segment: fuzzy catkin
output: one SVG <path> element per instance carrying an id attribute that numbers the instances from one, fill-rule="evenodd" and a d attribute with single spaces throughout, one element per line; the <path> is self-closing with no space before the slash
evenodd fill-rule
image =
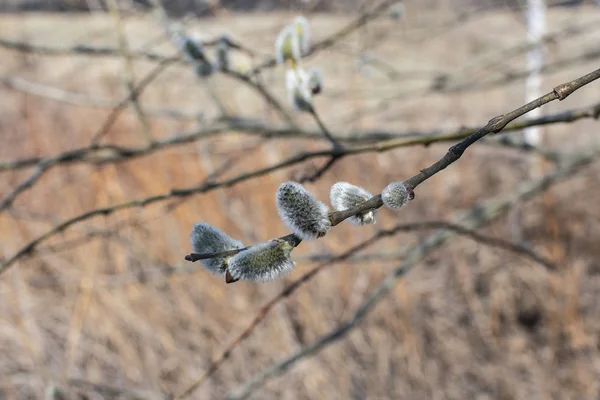
<path id="1" fill-rule="evenodd" d="M 193 228 L 190 235 L 190 240 L 192 248 L 195 253 L 216 253 L 230 250 L 239 249 L 244 247 L 243 243 L 230 237 L 226 234 L 218 229 L 206 223 L 196 223 Z M 215 258 L 204 259 L 200 261 L 207 270 L 216 275 L 223 276 L 226 271 L 229 257 L 213 257 Z"/>
<path id="2" fill-rule="evenodd" d="M 308 20 L 302 16 L 297 16 L 294 20 L 292 24 L 293 27 L 297 33 L 299 41 L 300 51 L 301 55 L 304 56 L 308 55 L 310 48 L 310 28 Z"/>
<path id="3" fill-rule="evenodd" d="M 382 192 L 382 200 L 385 206 L 393 210 L 398 210 L 404 206 L 410 199 L 410 195 L 409 191 L 404 182 L 391 182 Z"/>
<path id="4" fill-rule="evenodd" d="M 279 34 L 276 39 L 275 46 L 275 59 L 278 64 L 283 64 L 287 59 L 298 61 L 301 57 L 301 48 L 300 39 L 297 30 L 290 26 L 286 26 Z"/>
<path id="5" fill-rule="evenodd" d="M 228 270 L 232 277 L 237 279 L 255 281 L 264 281 L 273 280 L 289 272 L 295 267 L 295 263 L 290 259 L 290 254 L 293 249 L 293 245 L 284 240 L 278 239 L 272 241 L 253 246 L 246 250 L 237 254 L 229 260 Z"/>
<path id="6" fill-rule="evenodd" d="M 287 182 L 280 185 L 276 195 L 276 203 L 279 215 L 286 226 L 295 234 L 303 240 L 312 240 L 324 236 L 331 227 L 331 223 L 328 214 L 329 209 L 326 205 L 318 200 L 307 190 L 301 184 L 294 182 Z"/>
<path id="7" fill-rule="evenodd" d="M 373 197 L 371 193 L 360 187 L 351 184 L 347 182 L 338 182 L 332 186 L 330 193 L 330 200 L 332 205 L 335 210 L 340 211 L 355 207 Z M 346 220 L 354 225 L 375 224 L 375 210 L 369 210 L 351 217 Z"/>

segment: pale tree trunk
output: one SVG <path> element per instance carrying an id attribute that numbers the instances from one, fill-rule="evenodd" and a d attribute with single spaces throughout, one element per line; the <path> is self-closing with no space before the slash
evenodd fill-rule
<path id="1" fill-rule="evenodd" d="M 544 51 L 542 39 L 546 32 L 546 9 L 545 0 L 527 0 L 527 31 L 528 41 L 535 45 L 527 54 L 527 69 L 529 72 L 526 82 L 526 102 L 532 101 L 542 95 L 542 85 L 541 70 L 544 64 Z M 537 146 L 541 143 L 540 127 L 532 127 L 525 130 L 525 141 L 533 146 Z M 541 109 L 537 108 L 530 113 L 530 118 L 535 118 L 541 116 Z"/>
<path id="2" fill-rule="evenodd" d="M 544 64 L 544 58 L 543 37 L 546 33 L 546 7 L 545 0 L 527 0 L 527 41 L 533 46 L 527 54 L 526 65 L 528 73 L 525 85 L 525 92 L 526 102 L 530 102 L 542 95 L 542 83 L 541 70 Z M 523 231 L 521 223 L 522 219 L 522 211 L 519 205 L 509 214 L 510 226 L 511 232 L 514 240 L 518 242 L 523 241 Z M 527 144 L 538 147 L 542 144 L 541 127 L 531 127 L 524 130 L 524 140 Z M 544 161 L 539 157 L 533 154 L 529 161 L 529 169 L 527 173 L 529 177 L 536 177 L 543 173 L 544 165 Z M 529 118 L 535 118 L 541 116 L 541 108 L 533 109 L 529 114 Z"/>

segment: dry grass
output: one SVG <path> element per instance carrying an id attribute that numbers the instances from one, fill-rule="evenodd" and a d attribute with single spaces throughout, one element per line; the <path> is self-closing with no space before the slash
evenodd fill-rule
<path id="1" fill-rule="evenodd" d="M 600 303 L 600 251 L 599 166 L 551 189 L 551 201 L 540 199 L 523 205 L 521 222 L 526 242 L 561 265 L 560 271 L 552 274 L 522 258 L 462 238 L 427 257 L 359 327 L 343 340 L 268 384 L 254 399 L 468 399 L 592 399 L 600 391 Z M 7 399 L 41 398 L 47 385 L 72 377 L 115 386 L 136 387 L 156 393 L 177 392 L 206 369 L 210 362 L 247 325 L 261 305 L 312 265 L 302 261 L 286 280 L 263 284 L 238 283 L 229 285 L 199 269 L 191 273 L 165 274 L 164 264 L 178 266 L 189 249 L 188 232 L 195 221 L 209 222 L 249 244 L 287 233 L 274 209 L 274 193 L 279 183 L 323 161 L 317 161 L 189 199 L 169 210 L 164 203 L 96 219 L 76 226 L 46 244 L 38 256 L 22 261 L 0 279 L 0 398 Z M 473 87 L 501 76 L 496 69 L 464 69 L 486 55 L 524 40 L 524 27 L 511 13 L 486 14 L 440 34 L 434 25 L 448 14 L 409 8 L 411 19 L 402 24 L 382 20 L 307 62 L 324 68 L 327 90 L 316 103 L 327 124 L 336 130 L 376 128 L 400 131 L 442 129 L 478 124 L 523 102 L 523 81 L 454 93 L 430 93 L 431 78 L 389 79 L 376 69 L 357 70 L 356 53 L 364 48 L 402 72 L 451 72 L 455 82 L 472 82 Z M 55 168 L 18 200 L 12 209 L 0 215 L 0 258 L 9 256 L 24 243 L 60 221 L 90 209 L 199 183 L 232 156 L 237 160 L 222 178 L 272 163 L 299 150 L 321 148 L 326 144 L 300 140 L 272 140 L 266 143 L 242 134 L 230 134 L 117 165 L 98 167 L 80 165 Z M 261 369 L 311 341 L 351 314 L 363 298 L 399 260 L 340 264 L 323 273 L 278 307 L 212 379 L 193 395 L 198 399 L 218 399 Z M 343 223 L 322 240 L 300 245 L 295 255 L 337 254 L 397 222 L 442 219 L 477 201 L 507 192 L 528 175 L 529 155 L 510 150 L 481 146 L 473 148 L 461 161 L 420 187 L 415 201 L 402 214 L 381 210 L 377 225 L 357 229 Z M 109 111 L 71 106 L 3 88 L 0 97 L 0 160 L 51 154 L 87 144 Z M 118 100 L 125 94 L 121 59 L 47 58 L 0 51 L 0 73 L 97 97 Z M 403 179 L 442 155 L 447 146 L 441 145 L 345 158 L 309 189 L 324 200 L 332 183 L 345 179 L 378 193 L 389 181 Z M 90 17 L 30 15 L 0 18 L 0 35 L 53 45 L 116 43 L 111 19 L 101 14 Z M 142 97 L 143 107 L 170 107 L 204 114 L 208 120 L 218 114 L 203 85 L 184 67 L 172 67 Z M 209 19 L 196 26 L 209 38 L 225 28 L 255 49 L 270 53 L 275 33 L 290 16 L 275 14 Z M 253 92 L 220 75 L 213 82 L 231 113 L 277 121 Z M 573 152 L 600 142 L 595 121 L 544 128 L 550 146 Z M 547 52 L 550 62 L 572 58 L 597 46 L 597 31 L 552 44 Z M 140 124 L 129 111 L 107 135 L 106 141 L 132 145 L 145 143 Z M 550 15 L 552 30 L 600 18 L 597 9 L 554 10 Z M 127 22 L 133 48 L 161 36 L 160 30 L 148 16 Z M 598 102 L 598 84 L 592 84 L 563 103 L 548 105 L 547 113 Z M 593 59 L 543 77 L 547 89 L 595 68 Z M 383 241 L 369 251 L 379 253 L 403 250 L 425 235 L 412 232 Z M 322 38 L 348 20 L 347 16 L 313 16 L 314 35 Z M 191 129 L 195 123 L 152 118 L 153 137 Z M 51 247 L 93 232 L 109 232 L 65 251 L 53 252 Z M 0 174 L 0 191 L 4 195 L 31 171 Z M 285 99 L 282 69 L 277 69 L 265 75 L 279 99 Z M 509 222 L 506 218 L 485 229 L 487 234 L 511 239 Z M 517 56 L 494 67 L 521 71 L 525 61 Z M 152 65 L 141 61 L 135 64 L 138 80 Z M 303 124 L 314 126 L 308 116 L 297 117 Z"/>

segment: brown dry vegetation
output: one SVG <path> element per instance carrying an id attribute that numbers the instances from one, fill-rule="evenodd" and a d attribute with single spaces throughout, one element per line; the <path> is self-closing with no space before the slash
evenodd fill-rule
<path id="1" fill-rule="evenodd" d="M 294 253 L 299 266 L 284 280 L 261 284 L 239 282 L 229 286 L 197 265 L 191 271 L 182 258 L 189 251 L 188 234 L 194 221 L 209 222 L 249 245 L 288 233 L 275 212 L 274 194 L 278 184 L 324 163 L 320 159 L 212 192 L 96 218 L 76 225 L 42 245 L 36 255 L 20 261 L 0 278 L 0 399 L 39 399 L 52 382 L 71 394 L 86 393 L 92 398 L 129 398 L 105 393 L 102 397 L 90 386 L 73 385 L 73 378 L 116 387 L 139 388 L 158 395 L 178 392 L 206 370 L 211 361 L 244 329 L 262 305 L 314 264 L 301 259 L 307 255 L 336 254 L 399 222 L 445 219 L 478 201 L 506 193 L 530 176 L 531 153 L 481 144 L 470 149 L 459 162 L 420 186 L 415 201 L 398 213 L 381 209 L 377 225 L 358 228 L 342 223 L 321 240 L 302 244 Z M 600 246 L 600 169 L 597 163 L 574 178 L 555 186 L 548 195 L 523 204 L 518 222 L 505 217 L 481 230 L 487 234 L 512 240 L 514 224 L 521 226 L 523 241 L 560 266 L 552 273 L 524 258 L 461 237 L 427 256 L 348 336 L 269 383 L 253 399 L 593 399 L 600 393 Z M 401 132 L 444 130 L 481 124 L 524 103 L 523 79 L 493 84 L 507 71 L 520 72 L 524 67 L 524 56 L 505 58 L 484 69 L 481 60 L 523 41 L 526 33 L 520 16 L 510 12 L 485 13 L 454 26 L 442 23 L 453 18 L 446 10 L 421 10 L 409 3 L 409 18 L 404 23 L 381 19 L 306 62 L 324 68 L 326 90 L 315 104 L 332 131 L 389 129 Z M 0 216 L 0 257 L 9 257 L 29 240 L 63 220 L 92 209 L 200 183 L 231 160 L 233 166 L 219 173 L 217 180 L 265 166 L 301 150 L 325 148 L 327 142 L 296 139 L 264 139 L 233 132 L 124 163 L 104 166 L 74 165 L 54 168 Z M 275 360 L 282 359 L 349 317 L 368 293 L 400 262 L 398 255 L 425 236 L 425 232 L 411 232 L 383 240 L 364 253 L 392 256 L 382 260 L 341 263 L 333 266 L 279 304 L 213 377 L 191 396 L 198 399 L 219 399 Z M 0 160 L 52 154 L 87 145 L 111 110 L 70 105 L 0 86 Z M 0 74 L 117 102 L 126 94 L 120 58 L 47 57 L 0 50 Z M 347 157 L 308 188 L 324 201 L 333 182 L 344 179 L 378 193 L 389 181 L 405 179 L 442 156 L 448 143 Z M 113 21 L 103 13 L 91 16 L 29 15 L 0 17 L 0 36 L 48 45 L 116 44 Z M 184 64 L 167 69 L 140 99 L 146 109 L 166 107 L 213 119 L 219 114 L 205 87 Z M 288 13 L 211 18 L 191 26 L 211 38 L 225 30 L 255 49 L 269 55 L 276 32 L 292 17 Z M 253 91 L 222 75 L 210 81 L 230 113 L 277 123 L 277 117 Z M 597 122 L 589 120 L 543 128 L 547 146 L 572 153 L 600 144 Z M 599 30 L 588 31 L 547 45 L 548 63 L 572 59 L 598 48 Z M 132 111 L 125 113 L 107 135 L 104 142 L 131 145 L 145 144 L 140 124 Z M 162 38 L 162 32 L 151 16 L 128 18 L 127 32 L 134 49 Z M 599 9 L 552 10 L 549 25 L 552 32 L 600 19 Z M 598 57 L 574 62 L 543 76 L 547 89 L 597 68 Z M 544 107 L 546 113 L 593 104 L 599 100 L 600 85 L 587 86 L 563 102 Z M 154 138 L 193 130 L 201 123 L 150 117 Z M 314 15 L 311 19 L 315 38 L 323 38 L 350 20 L 350 16 Z M 392 79 L 373 65 L 359 70 L 356 54 L 365 49 L 398 71 Z M 277 97 L 285 101 L 283 70 L 277 67 L 263 76 Z M 33 171 L 2 172 L 0 187 L 2 197 Z M 464 91 L 433 92 L 429 89 L 439 73 L 449 74 L 448 87 L 464 87 Z M 138 80 L 154 64 L 136 60 L 135 69 Z M 316 128 L 309 116 L 295 115 L 303 126 Z M 172 46 L 162 43 L 157 49 L 172 54 Z"/>

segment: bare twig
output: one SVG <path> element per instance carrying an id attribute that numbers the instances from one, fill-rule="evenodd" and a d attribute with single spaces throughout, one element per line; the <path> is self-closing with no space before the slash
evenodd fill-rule
<path id="1" fill-rule="evenodd" d="M 376 290 L 362 302 L 352 317 L 315 341 L 310 345 L 303 348 L 281 362 L 275 363 L 258 373 L 237 390 L 233 391 L 226 399 L 235 400 L 247 398 L 252 392 L 261 386 L 268 380 L 285 372 L 297 362 L 318 352 L 330 344 L 342 338 L 360 322 L 383 296 L 391 290 L 397 280 L 401 278 L 419 261 L 430 251 L 444 244 L 456 234 L 444 229 L 432 234 L 417 246 L 409 250 L 406 254 L 401 265 L 385 278 Z M 482 205 L 475 207 L 457 221 L 464 229 L 471 230 L 482 226 L 504 214 L 516 203 L 530 198 L 545 190 L 553 184 L 577 172 L 594 161 L 599 151 L 596 151 L 575 157 L 560 169 L 541 178 L 527 182 L 519 186 L 516 191 L 502 198 L 489 200 Z"/>
<path id="2" fill-rule="evenodd" d="M 179 58 L 167 58 L 162 61 L 145 76 L 140 81 L 133 89 L 126 98 L 125 98 L 114 108 L 98 131 L 92 138 L 91 145 L 95 145 L 99 143 L 102 138 L 108 133 L 116 121 L 121 112 L 123 111 L 130 102 L 139 97 L 146 87 L 161 73 L 170 65 L 176 62 Z"/>
<path id="3" fill-rule="evenodd" d="M 73 92 L 50 86 L 28 81 L 19 77 L 7 76 L 0 76 L 0 83 L 13 90 L 18 91 L 54 101 L 80 107 L 103 108 L 113 108 L 118 107 L 119 103 L 111 99 L 95 97 L 81 93 Z M 145 113 L 150 116 L 190 121 L 199 119 L 198 113 L 187 113 L 178 109 L 156 108 L 145 107 Z"/>
<path id="4" fill-rule="evenodd" d="M 172 189 L 170 192 L 130 201 L 89 211 L 67 220 L 32 240 L 0 264 L 0 274 L 4 272 L 18 260 L 25 256 L 33 253 L 39 244 L 68 228 L 72 225 L 99 215 L 108 215 L 120 210 L 146 206 L 150 204 L 176 197 L 186 197 L 194 194 L 206 192 L 219 187 L 228 187 L 242 181 L 269 173 L 307 159 L 307 154 L 301 154 L 287 160 L 268 167 L 241 175 L 218 183 L 212 182 L 192 187 L 180 189 Z M 575 91 L 600 77 L 600 69 L 581 77 L 555 87 L 553 91 L 531 102 L 508 113 L 494 118 L 486 125 L 450 148 L 446 155 L 429 167 L 422 170 L 416 175 L 404 182 L 410 189 L 414 189 L 420 184 L 458 160 L 468 147 L 488 134 L 500 132 L 507 124 L 531 110 L 554 100 L 563 100 Z M 381 195 L 377 195 L 367 201 L 350 209 L 330 213 L 330 219 L 333 226 L 352 216 L 365 211 L 379 208 L 383 205 Z M 360 148 L 347 150 L 354 152 L 360 152 Z M 385 150 L 378 147 L 377 150 Z"/>
<path id="5" fill-rule="evenodd" d="M 260 135 L 265 138 L 284 138 L 293 137 L 311 139 L 323 139 L 322 134 L 318 131 L 296 130 L 292 128 L 273 126 L 259 122 L 230 118 L 224 123 L 186 134 L 176 134 L 156 141 L 152 144 L 139 147 L 126 147 L 111 145 L 99 145 L 70 150 L 48 157 L 34 157 L 0 162 L 0 172 L 33 167 L 41 163 L 51 163 L 55 165 L 81 163 L 101 164 L 119 162 L 149 155 L 162 149 L 191 143 L 209 136 L 234 131 Z M 450 131 L 446 133 L 434 132 L 353 131 L 344 136 L 340 133 L 335 135 L 341 141 L 348 142 L 375 141 L 375 143 L 347 148 L 341 152 L 348 155 L 371 151 L 385 151 L 403 147 L 419 145 L 427 146 L 431 144 L 459 140 L 465 138 L 478 129 L 473 127 Z M 600 114 L 600 103 L 592 106 L 570 110 L 534 119 L 509 123 L 502 132 L 517 131 L 527 127 L 576 122 L 582 119 L 597 118 Z M 330 156 L 331 152 L 320 152 L 310 153 L 309 158 Z M 520 147 L 524 150 L 532 150 L 527 146 L 518 146 L 512 143 L 502 143 L 511 147 Z"/>
<path id="6" fill-rule="evenodd" d="M 231 355 L 233 350 L 249 337 L 256 327 L 279 302 L 288 297 L 302 285 L 324 270 L 340 262 L 347 261 L 357 253 L 371 246 L 383 238 L 395 235 L 401 232 L 406 232 L 424 229 L 440 229 L 452 231 L 457 235 L 467 236 L 480 243 L 510 251 L 528 258 L 550 270 L 556 270 L 556 265 L 536 253 L 532 250 L 518 244 L 480 234 L 459 224 L 440 221 L 433 221 L 429 222 L 422 222 L 399 224 L 388 230 L 382 230 L 369 239 L 336 256 L 326 258 L 314 268 L 298 278 L 262 307 L 250 323 L 226 348 L 211 364 L 205 372 L 182 391 L 174 399 L 182 399 L 190 395 L 204 382 L 214 374 Z M 229 256 L 246 249 L 211 254 L 198 255 L 202 259 L 220 256 Z M 479 205 L 471 209 L 472 214 L 483 207 Z"/>
<path id="7" fill-rule="evenodd" d="M 0 47 L 7 49 L 26 53 L 37 54 L 47 56 L 66 56 L 119 57 L 122 55 L 119 48 L 84 45 L 77 45 L 69 47 L 56 47 L 34 44 L 16 40 L 0 38 Z M 160 62 L 166 61 L 169 57 L 162 54 L 145 51 L 134 51 L 130 53 L 133 59 L 145 59 L 149 61 Z M 253 57 L 257 53 L 246 47 L 240 43 L 228 38 L 229 46 Z M 202 42 L 203 45 L 209 47 L 216 45 L 219 39 L 206 40 Z M 183 59 L 178 61 L 183 63 Z"/>
<path id="8" fill-rule="evenodd" d="M 129 93 L 129 100 L 138 118 L 142 127 L 142 131 L 146 139 L 150 144 L 153 141 L 149 124 L 144 111 L 139 101 L 139 97 L 135 93 L 136 89 L 134 73 L 133 62 L 126 36 L 125 30 L 117 2 L 117 0 L 109 0 L 107 3 L 111 14 L 112 14 L 115 21 L 118 38 L 119 50 L 120 51 L 124 61 L 125 83 Z"/>

